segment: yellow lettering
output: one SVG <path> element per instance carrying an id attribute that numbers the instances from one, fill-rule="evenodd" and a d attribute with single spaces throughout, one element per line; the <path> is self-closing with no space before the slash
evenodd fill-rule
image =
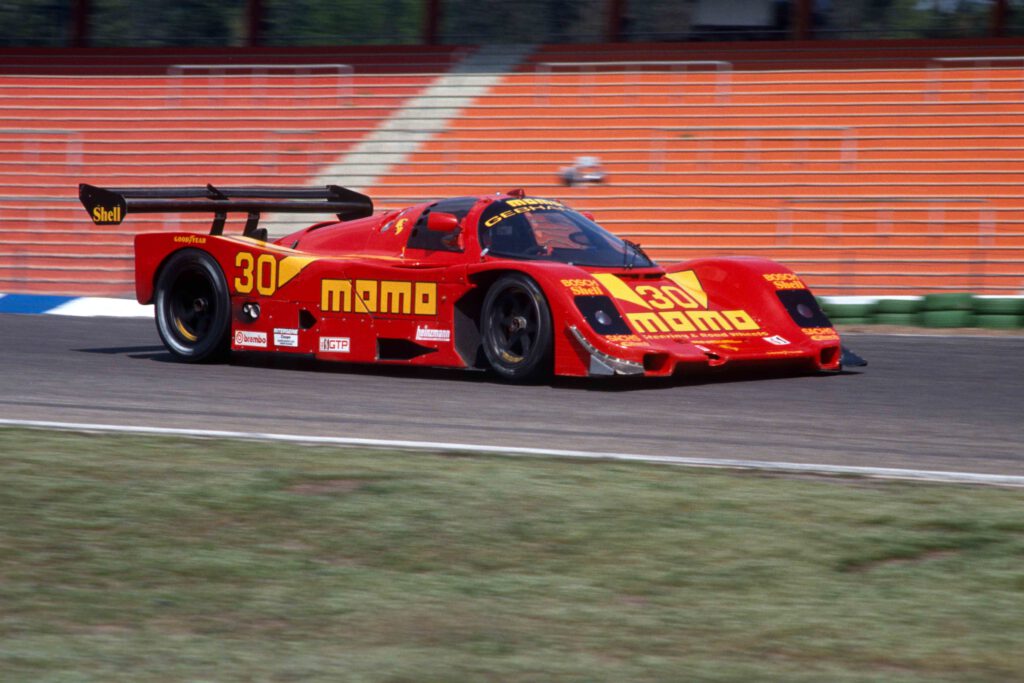
<path id="1" fill-rule="evenodd" d="M 384 281 L 380 283 L 380 312 L 385 313 L 400 313 L 407 314 L 411 313 L 412 307 L 412 282 L 390 281 Z"/>
<path id="2" fill-rule="evenodd" d="M 235 262 L 236 267 L 241 268 L 241 276 L 234 278 L 234 285 L 236 292 L 244 294 L 251 292 L 254 284 L 253 273 L 254 260 L 252 254 L 247 252 L 237 252 Z"/>
<path id="3" fill-rule="evenodd" d="M 332 312 L 350 312 L 352 309 L 352 285 L 350 280 L 340 280 L 324 279 L 322 283 L 321 310 Z"/>
<path id="4" fill-rule="evenodd" d="M 637 313 L 627 314 L 628 319 L 638 333 L 647 333 L 670 332 L 669 327 L 657 313 L 653 312 Z"/>
<path id="5" fill-rule="evenodd" d="M 415 285 L 415 294 L 414 313 L 418 315 L 436 315 L 437 309 L 437 287 L 436 283 L 426 282 L 417 282 Z"/>
<path id="6" fill-rule="evenodd" d="M 121 206 L 116 206 L 112 209 L 107 209 L 100 206 L 95 206 L 91 214 L 95 224 L 99 224 L 120 223 L 122 219 L 121 210 Z"/>
<path id="7" fill-rule="evenodd" d="M 753 330 L 760 329 L 759 326 L 747 312 L 743 310 L 733 310 L 729 311 L 723 311 L 723 314 L 733 326 L 736 330 Z"/>
<path id="8" fill-rule="evenodd" d="M 395 314 L 433 316 L 437 314 L 437 284 L 432 282 L 359 280 L 340 280 L 324 279 L 321 285 L 321 310 L 328 312 L 343 312 Z"/>
<path id="9" fill-rule="evenodd" d="M 676 304 L 663 293 L 661 289 L 648 285 L 642 285 L 635 288 L 636 292 L 645 298 L 648 303 L 655 308 L 662 310 L 667 310 L 675 308 Z"/>
<path id="10" fill-rule="evenodd" d="M 682 311 L 669 311 L 661 314 L 661 317 L 674 332 L 688 332 L 696 330 L 693 324 L 687 317 L 687 314 Z"/>
<path id="11" fill-rule="evenodd" d="M 699 308 L 700 304 L 682 288 L 673 286 L 663 286 L 660 291 L 673 300 L 677 306 L 686 309 Z"/>
<path id="12" fill-rule="evenodd" d="M 356 300 L 357 298 L 356 312 L 363 313 L 373 313 L 377 312 L 377 289 L 378 281 L 372 280 L 357 280 L 355 284 Z"/>
<path id="13" fill-rule="evenodd" d="M 690 320 L 696 325 L 698 329 L 703 331 L 710 330 L 718 331 L 723 330 L 731 330 L 732 328 L 722 314 L 717 311 L 694 311 L 689 313 Z"/>
<path id="14" fill-rule="evenodd" d="M 266 296 L 272 295 L 276 291 L 277 285 L 277 261 L 271 254 L 261 254 L 257 260 L 256 265 L 256 288 L 259 294 Z"/>

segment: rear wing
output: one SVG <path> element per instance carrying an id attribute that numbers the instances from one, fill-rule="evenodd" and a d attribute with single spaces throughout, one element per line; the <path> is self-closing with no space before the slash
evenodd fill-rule
<path id="1" fill-rule="evenodd" d="M 295 213 L 335 213 L 340 220 L 351 220 L 373 215 L 373 202 L 368 196 L 337 185 L 330 185 L 320 188 L 248 187 L 217 188 L 209 184 L 205 187 L 162 187 L 106 189 L 83 183 L 79 185 L 79 199 L 96 225 L 119 225 L 129 213 L 158 213 L 201 212 L 214 214 L 210 235 L 222 235 L 228 213 L 247 213 L 247 219 L 242 235 L 251 237 L 257 234 L 259 220 L 262 212 Z"/>

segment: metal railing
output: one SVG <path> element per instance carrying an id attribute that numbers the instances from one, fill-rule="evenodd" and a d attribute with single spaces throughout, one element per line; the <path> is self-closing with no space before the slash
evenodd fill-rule
<path id="1" fill-rule="evenodd" d="M 1024 55 L 1018 56 L 986 56 L 964 57 L 934 57 L 928 63 L 928 84 L 926 90 L 926 98 L 930 101 L 936 101 L 941 95 L 943 74 L 946 65 L 967 64 L 977 67 L 978 72 L 983 74 L 975 78 L 972 82 L 973 92 L 987 99 L 989 92 L 990 83 L 987 70 L 994 63 L 1017 63 L 1021 71 L 1022 92 L 1024 92 Z"/>
<path id="2" fill-rule="evenodd" d="M 38 163 L 44 154 L 61 154 L 61 152 L 44 152 L 43 148 L 56 142 L 59 144 L 58 138 L 63 138 L 64 149 L 63 150 L 64 162 L 70 170 L 77 170 L 83 164 L 83 146 L 82 135 L 78 130 L 60 129 L 42 129 L 17 128 L 13 129 L 0 129 L 0 146 L 9 141 L 21 146 L 26 163 Z"/>
<path id="3" fill-rule="evenodd" d="M 579 74 L 587 79 L 581 86 L 584 92 L 593 93 L 596 88 L 596 74 L 617 71 L 628 73 L 635 73 L 650 68 L 677 74 L 688 72 L 691 68 L 713 68 L 716 74 L 716 97 L 720 102 L 728 98 L 731 84 L 732 63 L 728 61 L 714 60 L 628 60 L 624 61 L 607 61 L 575 62 L 571 61 L 543 62 L 536 63 L 535 72 L 544 83 L 538 85 L 537 101 L 549 102 L 553 85 L 550 76 L 558 70 L 568 70 Z"/>
<path id="4" fill-rule="evenodd" d="M 893 281 L 905 277 L 964 277 L 980 291 L 987 289 L 983 281 L 1000 275 L 986 272 L 986 265 L 994 260 L 991 255 L 997 233 L 997 217 L 989 198 L 885 196 L 834 198 L 826 197 L 792 197 L 784 199 L 784 205 L 778 209 L 776 225 L 776 245 L 781 248 L 795 247 L 794 213 L 799 212 L 825 214 L 823 221 L 825 238 L 832 241 L 836 261 L 842 264 L 844 271 L 838 275 L 844 282 L 844 288 L 855 294 L 859 288 L 860 265 L 868 263 L 916 263 L 908 259 L 858 258 L 858 251 L 918 248 L 924 252 L 946 249 L 970 249 L 974 257 L 966 262 L 965 272 L 953 274 L 934 267 L 931 273 L 905 273 L 898 270 L 890 270 Z M 914 211 L 921 207 L 928 207 L 927 230 L 919 235 L 928 237 L 930 244 L 913 247 L 892 244 L 897 210 Z M 850 213 L 873 213 L 876 244 L 851 246 L 842 244 L 843 238 L 864 238 L 865 232 L 846 232 L 844 217 Z M 947 214 L 955 205 L 960 212 L 976 213 L 976 219 L 950 221 Z M 974 226 L 974 230 L 948 231 L 951 224 Z M 942 264 L 933 257 L 922 261 L 938 265 Z M 903 232 L 900 237 L 919 234 Z M 973 245 L 963 242 L 973 240 Z M 900 288 L 893 282 L 894 289 Z"/>
<path id="5" fill-rule="evenodd" d="M 848 168 L 855 164 L 857 153 L 857 141 L 855 128 L 847 126 L 701 126 L 656 128 L 651 132 L 663 134 L 652 136 L 650 146 L 650 170 L 662 171 L 670 142 L 696 141 L 700 144 L 699 157 L 701 162 L 708 161 L 713 153 L 712 142 L 725 140 L 744 142 L 747 146 L 748 160 L 754 163 L 760 163 L 760 151 L 761 143 L 769 140 L 792 141 L 797 154 L 811 151 L 809 143 L 813 140 L 840 140 L 839 162 Z M 741 138 L 733 137 L 712 137 L 697 135 L 710 132 L 737 132 L 749 134 Z M 790 136 L 762 135 L 762 133 L 794 133 Z M 836 133 L 831 136 L 814 135 L 823 132 Z M 808 143 L 804 148 L 797 147 L 801 143 Z"/>
<path id="6" fill-rule="evenodd" d="M 174 80 L 167 97 L 170 104 L 177 104 L 183 96 L 183 80 L 191 75 L 198 76 L 205 73 L 207 79 L 206 84 L 209 94 L 223 97 L 224 88 L 228 78 L 244 79 L 248 75 L 249 83 L 253 86 L 266 85 L 270 79 L 292 76 L 310 76 L 318 72 L 336 76 L 336 87 L 337 105 L 342 106 L 352 102 L 354 68 L 348 64 L 177 64 L 169 66 L 167 72 Z"/>

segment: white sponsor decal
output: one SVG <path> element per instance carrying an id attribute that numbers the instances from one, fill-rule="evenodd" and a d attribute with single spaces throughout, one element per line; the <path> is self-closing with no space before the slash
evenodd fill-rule
<path id="1" fill-rule="evenodd" d="M 267 334 L 263 332 L 252 332 L 239 330 L 234 333 L 234 345 L 240 347 L 267 347 Z"/>
<path id="2" fill-rule="evenodd" d="M 417 341 L 449 342 L 451 338 L 451 330 L 445 329 L 433 329 L 423 326 L 417 326 L 416 330 L 415 339 Z"/>
<path id="3" fill-rule="evenodd" d="M 789 345 L 791 342 L 783 337 L 778 335 L 768 337 L 764 337 L 765 341 L 771 344 L 779 346 Z"/>
<path id="4" fill-rule="evenodd" d="M 350 353 L 350 338 L 336 337 L 320 337 L 319 342 L 319 352 L 342 353 Z"/>
<path id="5" fill-rule="evenodd" d="M 284 347 L 298 347 L 298 329 L 278 328 L 274 328 L 274 342 L 275 346 Z"/>

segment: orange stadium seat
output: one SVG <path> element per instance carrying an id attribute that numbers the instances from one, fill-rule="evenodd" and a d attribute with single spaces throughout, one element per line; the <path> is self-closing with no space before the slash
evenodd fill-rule
<path id="1" fill-rule="evenodd" d="M 776 258 L 802 273 L 820 294 L 905 294 L 966 288 L 979 293 L 1024 292 L 1024 202 L 1019 191 L 1024 165 L 1024 52 L 1007 43 L 960 43 L 800 44 L 790 48 L 739 46 L 561 46 L 542 49 L 371 191 L 379 202 L 436 194 L 471 193 L 522 186 L 532 193 L 559 197 L 593 213 L 614 231 L 643 243 L 657 259 L 676 260 L 712 254 L 740 253 Z M 598 155 L 610 174 L 607 185 L 565 188 L 558 185 L 557 169 L 579 155 Z"/>
<path id="2" fill-rule="evenodd" d="M 77 201 L 77 184 L 83 181 L 107 186 L 308 184 L 318 171 L 354 145 L 432 81 L 432 73 L 449 67 L 456 53 L 453 48 L 421 48 L 416 54 L 398 47 L 392 52 L 354 48 L 350 51 L 274 54 L 267 51 L 247 55 L 243 63 L 298 64 L 344 63 L 352 68 L 350 77 L 320 68 L 278 70 L 237 68 L 237 54 L 224 51 L 101 51 L 44 53 L 9 50 L 0 61 L 0 226 L 0 292 L 125 295 L 133 292 L 132 240 L 135 233 L 189 225 L 201 231 L 207 224 L 199 218 L 176 216 L 138 216 L 122 226 L 93 227 Z M 176 74 L 172 68 L 181 61 L 193 66 Z M 229 71 L 213 66 L 228 63 Z"/>
<path id="3" fill-rule="evenodd" d="M 563 198 L 665 261 L 717 254 L 750 254 L 778 259 L 800 272 L 820 294 L 908 294 L 963 289 L 990 294 L 1022 293 L 1024 279 L 1024 52 L 1010 40 L 816 43 L 562 45 L 542 47 L 469 106 L 366 191 L 382 210 L 415 200 L 524 187 L 531 193 Z M 0 291 L 125 294 L 131 292 L 131 236 L 140 231 L 205 225 L 200 218 L 142 216 L 115 228 L 93 228 L 74 198 L 78 181 L 107 185 L 307 184 L 458 61 L 456 48 L 407 48 L 255 53 L 249 60 L 353 64 L 355 74 L 347 80 L 329 73 L 219 74 L 212 69 L 174 77 L 167 70 L 181 55 L 156 51 L 129 61 L 110 50 L 103 69 L 57 52 L 41 60 L 0 59 L 0 230 Z M 606 185 L 563 187 L 557 170 L 581 155 L 598 155 L 610 175 Z M 185 62 L 212 64 L 224 54 L 196 51 Z"/>

